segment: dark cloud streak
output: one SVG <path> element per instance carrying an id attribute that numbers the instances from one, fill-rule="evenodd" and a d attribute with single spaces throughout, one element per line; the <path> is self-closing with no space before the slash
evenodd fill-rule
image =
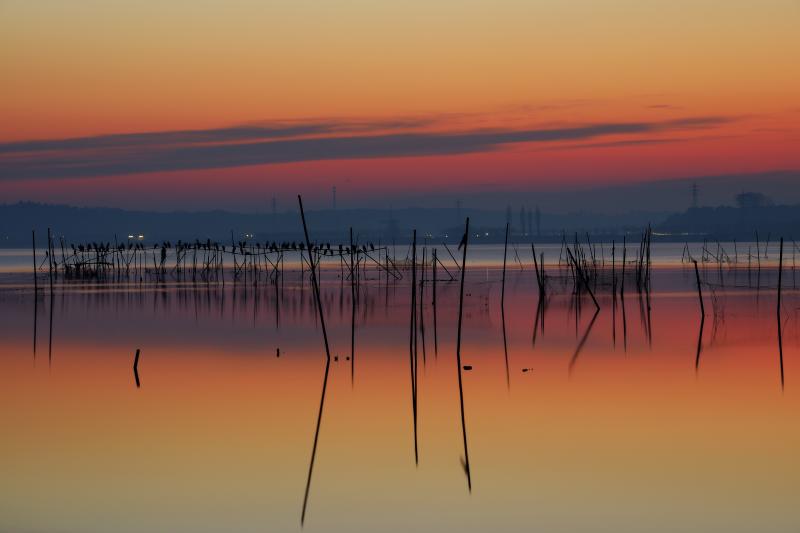
<path id="1" fill-rule="evenodd" d="M 194 130 L 185 130 L 102 135 L 74 138 L 20 141 L 0 144 L 0 154 L 21 154 L 45 151 L 143 148 L 155 146 L 235 142 L 342 133 L 416 128 L 430 125 L 435 119 L 421 118 L 417 119 L 374 121 L 332 121 L 326 120 L 298 122 L 292 121 L 267 124 L 247 124 L 229 127 Z"/>
<path id="2" fill-rule="evenodd" d="M 374 123 L 350 124 L 319 123 L 278 127 L 260 126 L 191 131 L 114 135 L 86 138 L 1 144 L 0 154 L 12 154 L 0 159 L 0 179 L 7 180 L 97 177 L 155 172 L 227 168 L 243 166 L 328 160 L 386 158 L 419 156 L 452 155 L 493 151 L 510 144 L 585 140 L 608 136 L 654 134 L 678 130 L 713 128 L 730 120 L 724 117 L 691 117 L 677 120 L 656 122 L 607 123 L 544 129 L 512 130 L 480 130 L 454 133 L 418 132 L 282 138 L 328 133 L 378 130 Z M 394 126 L 414 123 L 391 122 Z"/>

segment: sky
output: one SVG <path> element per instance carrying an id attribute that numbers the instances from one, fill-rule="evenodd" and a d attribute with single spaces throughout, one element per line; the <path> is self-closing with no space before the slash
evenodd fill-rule
<path id="1" fill-rule="evenodd" d="M 691 1 L 567 0 L 250 1 L 118 0 L 0 0 L 0 202 L 27 200 L 84 205 L 163 209 L 265 209 L 273 199 L 286 206 L 301 192 L 312 205 L 328 206 L 335 185 L 339 206 L 402 205 L 433 197 L 449 206 L 458 197 L 480 198 L 481 191 L 508 192 L 510 202 L 518 192 L 594 187 L 716 175 L 800 170 L 800 0 L 695 0 Z"/>

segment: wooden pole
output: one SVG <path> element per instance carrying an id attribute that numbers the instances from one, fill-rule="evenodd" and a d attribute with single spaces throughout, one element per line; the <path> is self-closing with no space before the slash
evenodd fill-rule
<path id="1" fill-rule="evenodd" d="M 697 285 L 698 295 L 699 300 L 701 309 L 701 314 L 704 318 L 705 314 L 703 299 L 701 287 L 701 283 L 698 266 L 696 260 L 692 260 L 694 264 Z"/>
<path id="2" fill-rule="evenodd" d="M 503 265 L 502 277 L 501 292 L 501 308 L 504 308 L 505 287 L 506 275 L 507 252 L 509 229 L 510 225 L 507 221 L 505 232 L 504 256 Z"/>
<path id="3" fill-rule="evenodd" d="M 351 275 L 351 385 L 354 383 L 354 369 L 355 347 L 355 330 L 356 308 L 357 295 L 356 290 L 356 283 L 355 276 Z M 352 275 L 352 260 L 353 256 L 352 252 L 353 248 L 353 230 L 351 226 L 349 231 L 350 239 L 351 261 L 351 273 Z"/>
<path id="4" fill-rule="evenodd" d="M 410 373 L 412 388 L 412 406 L 414 439 L 414 443 L 415 465 L 419 463 L 417 432 L 417 409 L 416 354 L 416 229 L 414 229 L 412 239 L 412 277 L 411 290 L 410 323 L 409 351 L 410 361 Z"/>
<path id="5" fill-rule="evenodd" d="M 780 239 L 780 245 L 779 260 L 778 273 L 777 296 L 777 317 L 780 322 L 781 308 L 781 299 L 782 277 L 783 251 L 783 236 Z"/>
<path id="6" fill-rule="evenodd" d="M 624 296 L 625 280 L 626 258 L 626 237 L 627 236 L 623 235 L 623 245 L 622 266 L 621 270 L 620 293 L 621 300 Z"/>
<path id="7" fill-rule="evenodd" d="M 777 305 L 776 309 L 777 315 L 778 340 L 779 346 L 779 356 L 780 370 L 781 388 L 783 391 L 785 382 L 784 377 L 783 351 L 782 346 L 782 336 L 781 313 L 781 296 L 782 274 L 783 250 L 783 239 L 781 236 L 780 243 L 780 251 L 778 273 L 777 300 Z"/>
<path id="8" fill-rule="evenodd" d="M 468 452 L 467 435 L 464 410 L 463 389 L 462 374 L 461 351 L 462 328 L 463 312 L 464 286 L 466 271 L 466 264 L 467 248 L 469 237 L 469 217 L 467 217 L 465 225 L 465 233 L 462 241 L 463 247 L 463 254 L 462 258 L 459 306 L 456 353 L 460 402 L 460 409 L 464 452 L 465 456 L 464 461 L 464 468 L 467 478 L 469 491 L 471 492 L 471 477 Z"/>
<path id="9" fill-rule="evenodd" d="M 48 252 L 49 274 L 49 279 L 50 291 L 52 295 L 53 289 L 53 267 L 52 252 L 52 248 L 51 244 L 52 242 L 51 231 L 48 227 Z"/>
<path id="10" fill-rule="evenodd" d="M 311 274 L 312 284 L 316 300 L 321 326 L 323 333 L 324 343 L 326 354 L 326 358 L 330 361 L 330 353 L 327 333 L 324 319 L 324 315 L 320 296 L 320 292 L 315 269 L 311 267 Z M 298 195 L 299 208 L 303 225 L 305 238 L 310 259 L 312 256 L 312 250 L 303 207 L 301 195 Z"/>
<path id="11" fill-rule="evenodd" d="M 539 263 L 538 263 L 535 249 L 535 245 L 531 242 L 531 246 L 533 258 L 536 277 L 539 294 L 539 298 L 541 301 L 541 298 L 544 293 L 543 281 L 542 276 L 539 269 Z"/>
<path id="12" fill-rule="evenodd" d="M 437 286 L 437 251 L 434 245 L 432 252 L 432 257 L 433 255 L 432 264 L 433 286 L 432 293 L 433 291 L 432 300 L 433 319 L 434 335 L 434 355 L 438 357 L 438 346 L 437 323 L 437 304 L 436 300 Z"/>
<path id="13" fill-rule="evenodd" d="M 135 382 L 138 389 L 140 386 L 140 381 L 138 371 L 138 365 L 140 353 L 140 349 L 136 349 L 135 356 L 133 365 L 133 369 L 135 380 Z"/>
<path id="14" fill-rule="evenodd" d="M 615 242 L 616 241 L 612 240 L 612 298 L 616 301 L 616 278 L 615 257 Z"/>
<path id="15" fill-rule="evenodd" d="M 33 269 L 33 278 L 34 282 L 35 294 L 39 293 L 38 292 L 38 284 L 37 273 L 35 239 L 35 230 L 32 230 L 32 247 Z"/>

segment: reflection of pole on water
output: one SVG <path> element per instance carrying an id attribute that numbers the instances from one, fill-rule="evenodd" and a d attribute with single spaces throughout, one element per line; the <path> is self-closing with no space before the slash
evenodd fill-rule
<path id="1" fill-rule="evenodd" d="M 506 270 L 507 262 L 507 252 L 509 229 L 509 222 L 506 225 L 504 250 L 501 293 L 501 314 L 504 354 L 507 383 L 507 387 L 510 391 L 510 374 L 508 354 L 507 339 L 505 317 L 505 307 L 504 303 L 505 299 Z"/>
<path id="2" fill-rule="evenodd" d="M 355 356 L 355 352 L 354 348 L 355 344 L 355 330 L 356 308 L 356 303 L 357 299 L 356 294 L 356 282 L 354 274 L 353 255 L 353 230 L 351 226 L 349 231 L 350 241 L 350 254 L 351 294 L 351 384 L 354 383 L 354 371 L 355 365 L 354 360 Z"/>
<path id="3" fill-rule="evenodd" d="M 568 373 L 571 374 L 573 370 L 574 366 L 577 361 L 578 357 L 590 335 L 596 320 L 599 313 L 599 309 L 596 309 L 594 314 L 591 320 L 572 357 L 568 366 Z"/>
<path id="4" fill-rule="evenodd" d="M 457 334 L 456 355 L 457 363 L 461 419 L 464 453 L 463 467 L 467 478 L 468 485 L 468 489 L 471 493 L 471 473 L 469 461 L 467 438 L 467 433 L 465 421 L 463 393 L 461 354 L 461 342 L 463 311 L 464 283 L 466 272 L 466 263 L 467 249 L 469 234 L 469 218 L 467 217 L 465 225 L 465 232 L 460 244 L 459 248 L 463 247 L 462 264 L 460 268 L 461 274 Z"/>
<path id="5" fill-rule="evenodd" d="M 437 288 L 437 251 L 434 245 L 432 249 L 432 274 L 433 278 L 432 297 L 433 324 L 434 342 L 434 353 L 435 357 L 438 357 L 438 344 L 437 321 L 437 304 L 436 300 Z"/>
<path id="6" fill-rule="evenodd" d="M 305 518 L 309 493 L 316 453 L 321 422 L 323 411 L 330 364 L 330 353 L 328 340 L 318 282 L 316 274 L 316 269 L 311 268 L 311 280 L 323 335 L 326 354 L 326 363 L 320 402 L 316 427 L 309 467 L 305 492 L 301 514 L 301 526 L 303 525 Z M 303 208 L 302 199 L 298 194 L 299 207 L 304 230 L 307 248 L 310 256 L 312 249 Z"/>
<path id="7" fill-rule="evenodd" d="M 781 384 L 782 391 L 784 387 L 784 369 L 783 360 L 782 337 L 781 312 L 781 300 L 782 278 L 783 250 L 783 239 L 781 236 L 780 243 L 780 250 L 778 272 L 777 295 L 777 304 L 776 308 L 779 351 L 780 374 Z"/>
<path id="8" fill-rule="evenodd" d="M 696 372 L 699 367 L 700 357 L 702 347 L 702 338 L 704 326 L 705 315 L 704 304 L 702 295 L 701 280 L 699 272 L 698 265 L 696 260 L 691 260 L 693 261 L 696 278 L 698 296 L 701 312 L 701 320 L 698 338 L 696 355 L 695 366 Z"/>
<path id="9" fill-rule="evenodd" d="M 413 426 L 414 444 L 415 464 L 418 464 L 419 459 L 418 454 L 417 425 L 417 389 L 416 356 L 416 230 L 413 230 L 412 243 L 412 271 L 411 294 L 410 316 L 409 349 L 410 372 L 412 391 L 412 404 Z"/>
<path id="10" fill-rule="evenodd" d="M 138 371 L 138 365 L 140 353 L 140 349 L 136 349 L 133 366 L 133 371 L 135 379 L 136 387 L 139 388 L 140 386 L 140 381 Z"/>

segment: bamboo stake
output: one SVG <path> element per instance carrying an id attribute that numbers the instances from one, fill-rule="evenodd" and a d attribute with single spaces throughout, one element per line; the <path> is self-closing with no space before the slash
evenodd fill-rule
<path id="1" fill-rule="evenodd" d="M 457 332 L 457 338 L 456 353 L 460 403 L 460 409 L 464 452 L 465 456 L 463 465 L 467 477 L 468 485 L 468 489 L 471 493 L 471 474 L 469 460 L 464 408 L 461 354 L 462 325 L 463 315 L 464 281 L 465 283 L 467 249 L 469 237 L 469 217 L 467 217 L 465 227 L 465 233 L 462 240 L 463 248 L 462 265 L 460 269 L 461 274 L 458 321 Z"/>
<path id="2" fill-rule="evenodd" d="M 705 314 L 703 299 L 701 287 L 701 283 L 697 261 L 693 260 L 695 270 L 697 286 L 698 294 L 701 310 L 701 314 L 704 318 Z"/>
<path id="3" fill-rule="evenodd" d="M 32 230 L 32 246 L 33 268 L 33 278 L 34 280 L 35 296 L 38 292 L 38 285 L 37 272 L 36 261 L 35 234 L 35 230 Z"/>

